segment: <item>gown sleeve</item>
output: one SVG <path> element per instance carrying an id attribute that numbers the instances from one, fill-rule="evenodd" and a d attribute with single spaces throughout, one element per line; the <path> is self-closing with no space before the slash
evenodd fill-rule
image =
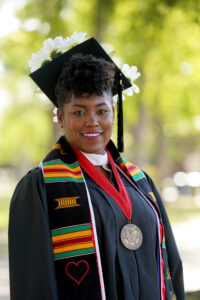
<path id="1" fill-rule="evenodd" d="M 175 293 L 178 300 L 184 300 L 185 298 L 184 293 L 183 272 L 182 264 L 176 244 L 172 230 L 166 211 L 162 200 L 158 191 L 152 179 L 146 174 L 145 174 L 157 201 L 162 217 L 163 222 L 165 231 L 166 249 L 167 247 L 168 260 L 171 277 L 172 282 Z"/>
<path id="2" fill-rule="evenodd" d="M 34 300 L 42 300 L 46 299 L 51 300 L 58 300 L 57 295 L 56 279 L 55 275 L 53 255 L 52 245 L 48 221 L 48 214 L 46 198 L 45 186 L 42 175 L 41 170 L 37 168 L 30 171 L 18 184 L 13 195 L 10 206 L 9 227 L 9 260 L 10 282 L 10 288 L 11 300 L 19 300 L 23 299 Z"/>

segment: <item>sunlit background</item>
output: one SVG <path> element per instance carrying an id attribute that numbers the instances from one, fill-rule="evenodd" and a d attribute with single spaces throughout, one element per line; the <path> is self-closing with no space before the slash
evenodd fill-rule
<path id="1" fill-rule="evenodd" d="M 33 52 L 39 51 L 44 40 L 50 37 L 54 38 L 60 35 L 64 37 L 71 35 L 74 31 L 87 32 L 89 37 L 95 36 L 101 43 L 111 43 L 115 49 L 114 56 L 131 65 L 137 65 L 142 75 L 136 82 L 142 92 L 127 98 L 124 103 L 125 135 L 125 157 L 141 167 L 152 176 L 158 187 L 165 203 L 183 261 L 185 285 L 187 294 L 186 299 L 200 299 L 200 240 L 199 236 L 200 222 L 200 65 L 200 0 L 194 0 L 89 0 L 0 0 L 0 192 L 0 300 L 9 299 L 8 279 L 7 240 L 8 209 L 11 195 L 18 180 L 30 169 L 40 162 L 61 133 L 56 124 L 52 123 L 53 109 L 50 103 L 38 90 L 29 77 L 29 69 L 27 63 Z"/>

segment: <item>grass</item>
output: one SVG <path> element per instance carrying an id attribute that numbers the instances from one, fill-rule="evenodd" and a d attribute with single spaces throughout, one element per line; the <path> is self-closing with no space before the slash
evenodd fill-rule
<path id="1" fill-rule="evenodd" d="M 165 203 L 165 207 L 166 209 L 171 223 L 183 222 L 196 217 L 200 217 L 200 207 L 196 205 L 193 197 L 189 196 L 185 197 L 186 196 L 183 196 L 179 198 L 178 201 L 170 203 Z"/>
<path id="2" fill-rule="evenodd" d="M 194 292 L 190 292 L 186 293 L 186 300 L 199 300 L 200 298 L 200 291 L 196 291 Z"/>

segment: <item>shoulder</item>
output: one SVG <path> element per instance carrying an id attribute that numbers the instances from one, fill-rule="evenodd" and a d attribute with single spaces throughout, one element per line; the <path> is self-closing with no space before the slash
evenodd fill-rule
<path id="1" fill-rule="evenodd" d="M 134 181 L 138 183 L 139 181 L 142 184 L 146 184 L 150 185 L 150 186 L 155 188 L 155 185 L 151 177 L 143 170 L 138 166 L 124 159 L 122 161 L 125 165 Z"/>
<path id="2" fill-rule="evenodd" d="M 43 179 L 42 170 L 38 167 L 37 167 L 29 171 L 28 172 L 25 176 L 22 177 L 22 178 L 18 183 L 16 187 L 15 192 L 17 192 L 22 189 L 27 189 L 34 186 L 35 187 L 39 186 L 43 184 Z"/>
<path id="3" fill-rule="evenodd" d="M 136 165 L 132 163 L 125 160 L 126 159 L 121 159 L 120 166 L 122 170 L 123 170 L 126 174 L 128 170 L 128 174 L 136 184 L 140 191 L 143 193 L 155 203 L 162 201 L 160 197 L 160 195 L 151 177 L 139 167 Z M 158 197 L 158 201 L 157 199 Z"/>
<path id="4" fill-rule="evenodd" d="M 13 208 L 20 207 L 24 205 L 30 204 L 37 199 L 43 200 L 45 193 L 45 186 L 41 169 L 37 167 L 28 172 L 18 183 L 13 194 L 10 205 L 10 209 L 12 210 Z"/>
<path id="5" fill-rule="evenodd" d="M 117 161 L 117 163 L 126 174 L 127 172 L 128 170 L 128 172 L 134 181 L 136 181 L 136 182 L 142 179 L 145 179 L 145 173 L 136 165 L 130 162 L 125 159 L 123 159 L 120 157 Z"/>

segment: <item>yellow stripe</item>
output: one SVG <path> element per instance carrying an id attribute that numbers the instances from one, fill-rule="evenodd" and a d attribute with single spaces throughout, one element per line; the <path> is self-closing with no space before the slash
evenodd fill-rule
<path id="1" fill-rule="evenodd" d="M 92 235 L 88 235 L 80 236 L 81 235 L 74 237 L 72 237 L 68 238 L 70 237 L 65 238 L 55 241 L 54 239 L 54 242 L 52 238 L 53 245 L 54 244 L 58 243 L 56 242 L 61 242 L 65 241 L 72 240 L 72 244 L 73 242 L 73 240 L 79 238 L 92 238 Z"/>
<path id="2" fill-rule="evenodd" d="M 129 167 L 133 165 L 129 162 L 127 162 L 125 163 L 126 167 Z"/>
<path id="3" fill-rule="evenodd" d="M 157 201 L 155 196 L 153 192 L 149 192 L 149 193 L 155 202 L 156 201 Z"/>
<path id="4" fill-rule="evenodd" d="M 136 168 L 132 170 L 129 170 L 130 174 L 133 176 L 138 174 L 142 171 L 140 169 Z M 126 163 L 125 164 L 128 169 L 134 165 L 128 162 Z"/>
<path id="5" fill-rule="evenodd" d="M 134 169 L 136 170 L 130 171 L 130 173 L 132 176 L 136 175 L 141 172 L 139 169 Z"/>
<path id="6" fill-rule="evenodd" d="M 85 230 L 81 231 L 69 233 L 64 234 L 55 236 L 52 237 L 52 241 L 55 242 L 69 239 L 77 237 L 83 237 L 92 236 L 92 231 L 90 230 Z"/>
<path id="7" fill-rule="evenodd" d="M 88 242 L 90 243 L 83 243 L 75 245 L 69 246 L 71 245 L 57 248 L 54 248 L 54 254 L 56 254 L 69 251 L 76 250 L 85 249 L 89 248 L 94 247 L 94 246 L 93 242 Z"/>
<path id="8" fill-rule="evenodd" d="M 62 169 L 62 170 L 64 169 L 72 171 L 72 172 L 76 172 L 80 171 L 80 167 L 79 166 L 74 168 L 71 168 L 65 165 L 60 164 L 57 164 L 53 165 L 43 166 L 43 168 L 44 170 L 49 169 L 53 169 L 57 168 L 58 169 Z"/>
<path id="9" fill-rule="evenodd" d="M 79 179 L 82 178 L 82 174 L 77 175 L 70 173 L 66 171 L 67 172 L 61 172 L 63 173 L 59 172 L 60 173 L 56 172 L 57 173 L 47 172 L 48 171 L 44 172 L 44 176 L 45 178 L 58 177 L 71 177 Z"/>
<path id="10" fill-rule="evenodd" d="M 51 149 L 53 150 L 57 149 L 61 149 L 61 144 L 57 143 L 59 144 L 55 144 Z"/>

